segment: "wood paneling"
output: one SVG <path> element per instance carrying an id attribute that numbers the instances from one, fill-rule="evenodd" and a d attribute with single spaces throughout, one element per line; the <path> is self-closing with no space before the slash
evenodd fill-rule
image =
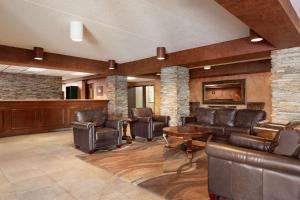
<path id="1" fill-rule="evenodd" d="M 263 37 L 273 45 L 278 48 L 286 48 L 298 46 L 300 45 L 300 24 L 299 19 L 294 9 L 289 0 L 216 0 L 218 3 L 246 24 L 257 33 Z"/>
<path id="2" fill-rule="evenodd" d="M 239 63 L 224 65 L 214 66 L 209 70 L 204 70 L 203 68 L 191 69 L 190 72 L 190 78 L 194 79 L 195 78 L 202 78 L 220 76 L 227 76 L 239 74 L 248 74 L 253 73 L 270 72 L 271 70 L 271 62 L 268 58 L 268 60 L 264 60 L 248 62 Z"/>
<path id="3" fill-rule="evenodd" d="M 120 64 L 118 70 L 118 74 L 127 75 L 136 75 L 149 74 L 159 72 L 162 67 L 171 66 L 175 66 L 179 65 L 189 67 L 187 68 L 212 64 L 218 64 L 253 59 L 266 58 L 270 58 L 270 52 L 276 48 L 266 42 L 255 43 L 251 43 L 248 37 L 216 44 L 195 48 L 172 53 L 169 53 L 167 59 L 163 61 L 160 61 L 153 57 L 131 62 Z"/>
<path id="4" fill-rule="evenodd" d="M 0 101 L 0 137 L 4 137 L 9 136 L 43 132 L 55 129 L 68 128 L 73 120 L 74 113 L 79 110 L 96 108 L 107 111 L 108 100 L 57 100 L 59 101 L 52 100 L 48 101 L 46 100 L 44 101 Z"/>

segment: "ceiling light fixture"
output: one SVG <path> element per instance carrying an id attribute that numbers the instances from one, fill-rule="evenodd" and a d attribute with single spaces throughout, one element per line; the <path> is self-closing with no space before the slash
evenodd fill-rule
<path id="1" fill-rule="evenodd" d="M 109 60 L 108 62 L 109 68 L 110 70 L 114 70 L 116 68 L 116 64 L 115 60 Z"/>
<path id="2" fill-rule="evenodd" d="M 71 40 L 75 42 L 79 42 L 83 41 L 83 23 L 80 21 L 71 21 L 70 24 L 70 36 Z"/>
<path id="3" fill-rule="evenodd" d="M 72 75 L 79 76 L 86 76 L 91 75 L 91 74 L 83 72 L 73 72 Z"/>
<path id="4" fill-rule="evenodd" d="M 166 58 L 166 48 L 164 47 L 157 47 L 157 57 L 155 57 L 159 60 L 165 60 Z"/>
<path id="5" fill-rule="evenodd" d="M 211 66 L 204 66 L 204 68 L 203 66 L 204 70 L 210 70 L 211 68 Z"/>
<path id="6" fill-rule="evenodd" d="M 135 80 L 137 78 L 135 77 L 129 77 L 128 75 L 127 80 Z"/>
<path id="7" fill-rule="evenodd" d="M 160 73 L 156 73 L 157 77 L 158 76 L 162 75 Z"/>
<path id="8" fill-rule="evenodd" d="M 254 31 L 251 29 L 250 30 L 250 41 L 253 43 L 260 42 L 264 40 L 263 37 L 262 37 Z"/>
<path id="9" fill-rule="evenodd" d="M 41 72 L 47 70 L 42 68 L 37 68 L 31 67 L 33 68 L 29 68 L 25 71 L 36 72 Z"/>
<path id="10" fill-rule="evenodd" d="M 33 49 L 34 53 L 34 59 L 37 60 L 43 60 L 44 56 L 44 52 L 43 48 L 39 47 L 34 47 L 34 51 Z"/>

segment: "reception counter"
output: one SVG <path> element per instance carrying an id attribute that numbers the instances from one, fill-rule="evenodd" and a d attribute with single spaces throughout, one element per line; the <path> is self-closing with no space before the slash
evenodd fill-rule
<path id="1" fill-rule="evenodd" d="M 108 100 L 38 100 L 34 101 L 0 101 L 0 137 L 4 137 L 18 135 L 46 132 L 52 130 L 70 127 L 75 112 L 81 110 L 86 109 L 90 109 L 95 108 L 103 110 L 107 110 Z"/>

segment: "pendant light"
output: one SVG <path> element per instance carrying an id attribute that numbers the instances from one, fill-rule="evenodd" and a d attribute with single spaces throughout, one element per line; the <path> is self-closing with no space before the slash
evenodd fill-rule
<path id="1" fill-rule="evenodd" d="M 37 60 L 43 60 L 44 55 L 44 51 L 43 48 L 39 47 L 34 47 L 34 51 L 33 49 L 34 53 L 34 59 Z"/>
<path id="2" fill-rule="evenodd" d="M 155 57 L 159 60 L 165 60 L 166 58 L 166 48 L 164 47 L 157 47 L 157 57 Z"/>
<path id="3" fill-rule="evenodd" d="M 110 60 L 108 61 L 109 69 L 114 70 L 116 68 L 116 64 L 115 60 Z"/>

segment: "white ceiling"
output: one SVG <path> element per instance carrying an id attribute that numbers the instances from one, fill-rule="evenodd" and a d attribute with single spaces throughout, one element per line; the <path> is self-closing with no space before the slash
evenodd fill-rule
<path id="1" fill-rule="evenodd" d="M 0 74 L 1 72 L 12 73 L 33 74 L 40 75 L 54 76 L 58 76 L 62 77 L 63 80 L 75 78 L 85 77 L 86 76 L 92 75 L 94 74 L 83 72 L 78 72 L 68 71 L 58 70 L 48 69 L 36 68 L 20 66 L 5 65 L 1 65 L 0 63 Z M 41 71 L 34 71 L 35 69 L 39 70 L 43 70 Z"/>
<path id="2" fill-rule="evenodd" d="M 292 4 L 298 15 L 299 18 L 300 16 L 300 0 L 290 0 Z"/>
<path id="3" fill-rule="evenodd" d="M 0 44 L 26 48 L 30 49 L 35 46 L 39 46 L 44 47 L 45 51 L 100 60 L 114 59 L 121 63 L 148 57 L 155 56 L 155 51 L 157 46 L 166 46 L 169 52 L 192 48 L 235 39 L 248 36 L 249 32 L 248 27 L 241 22 L 213 0 L 0 0 Z M 69 38 L 69 22 L 72 20 L 82 20 L 85 27 L 85 40 L 80 43 L 72 42 Z"/>

